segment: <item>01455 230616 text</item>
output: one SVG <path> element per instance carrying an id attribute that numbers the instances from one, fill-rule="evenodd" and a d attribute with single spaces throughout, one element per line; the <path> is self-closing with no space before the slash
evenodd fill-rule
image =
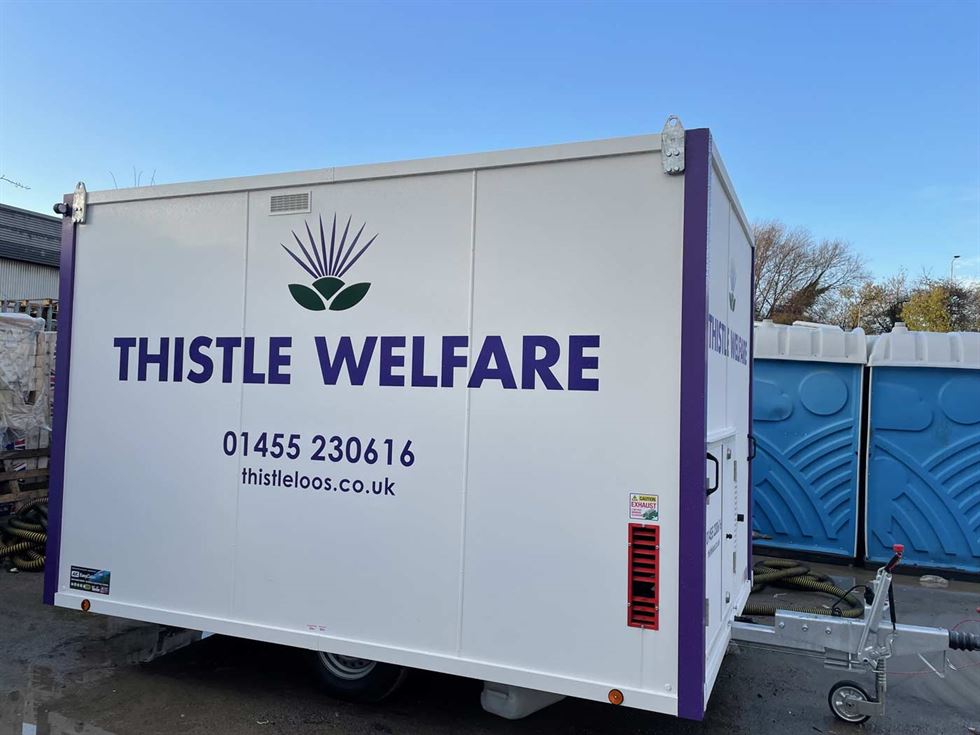
<path id="1" fill-rule="evenodd" d="M 412 440 L 397 441 L 391 438 L 378 439 L 349 436 L 315 434 L 307 443 L 300 433 L 236 431 L 230 430 L 223 433 L 222 450 L 226 456 L 259 456 L 263 458 L 296 460 L 327 461 L 335 463 L 363 464 L 410 467 L 416 462 Z"/>

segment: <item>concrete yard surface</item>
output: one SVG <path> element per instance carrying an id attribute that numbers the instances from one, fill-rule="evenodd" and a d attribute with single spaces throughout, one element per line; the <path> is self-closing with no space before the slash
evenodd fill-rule
<path id="1" fill-rule="evenodd" d="M 20 735 L 236 734 L 401 733 L 540 735 L 554 733 L 765 735 L 887 733 L 891 735 L 980 733 L 980 653 L 949 652 L 956 669 L 940 680 L 918 658 L 891 659 L 887 714 L 858 727 L 835 721 L 827 706 L 828 690 L 837 679 L 854 679 L 872 691 L 873 683 L 869 674 L 828 671 L 817 660 L 733 646 L 722 668 L 703 724 L 606 704 L 566 699 L 521 721 L 507 721 L 483 712 L 479 703 L 481 682 L 426 672 L 413 672 L 402 689 L 379 705 L 359 705 L 333 700 L 318 690 L 309 652 L 217 635 L 145 664 L 137 663 L 140 651 L 157 635 L 156 627 L 42 605 L 40 574 L 0 574 L 0 733 Z M 953 581 L 947 589 L 924 589 L 916 576 L 896 576 L 896 606 L 900 622 L 948 627 L 980 617 L 980 584 Z M 820 567 L 844 582 L 870 580 L 873 571 L 843 567 Z M 980 632 L 979 622 L 965 622 L 959 629 Z M 785 590 L 769 590 L 762 594 L 788 596 Z"/>

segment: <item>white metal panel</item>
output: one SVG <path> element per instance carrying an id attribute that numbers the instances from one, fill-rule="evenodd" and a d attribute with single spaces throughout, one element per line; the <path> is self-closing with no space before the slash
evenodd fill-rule
<path id="1" fill-rule="evenodd" d="M 464 655 L 488 661 L 510 661 L 521 668 L 542 668 L 566 675 L 655 690 L 673 697 L 677 690 L 677 577 L 678 518 L 677 477 L 682 200 L 682 180 L 662 175 L 660 162 L 653 154 L 478 173 L 473 327 L 477 340 L 495 334 L 601 334 L 599 391 L 514 391 L 493 387 L 471 392 L 462 645 Z M 626 626 L 628 493 L 660 494 L 660 630 L 646 631 Z M 564 355 L 556 372 L 562 376 L 568 364 Z"/>
<path id="2" fill-rule="evenodd" d="M 715 183 L 723 188 L 734 220 L 733 226 L 739 228 L 741 233 L 738 239 L 748 244 L 750 248 L 755 248 L 751 224 L 745 214 L 718 149 L 714 143 L 714 138 L 711 138 L 711 151 L 712 177 Z"/>
<path id="3" fill-rule="evenodd" d="M 290 385 L 245 385 L 242 427 L 254 437 L 262 432 L 299 433 L 302 453 L 299 459 L 227 458 L 228 477 L 247 469 L 281 469 L 330 478 L 393 483 L 394 496 L 239 485 L 235 610 L 238 618 L 291 628 L 313 628 L 322 634 L 429 651 L 456 653 L 457 637 L 466 388 L 461 384 L 453 388 L 380 385 L 377 346 L 365 384 L 353 387 L 345 375 L 336 385 L 323 385 L 314 338 L 325 335 L 332 351 L 341 336 L 350 336 L 359 351 L 366 338 L 390 335 L 406 336 L 405 364 L 394 373 L 411 376 L 412 337 L 425 337 L 427 374 L 438 374 L 441 336 L 469 334 L 469 318 L 473 173 L 452 174 L 333 184 L 313 188 L 312 214 L 268 216 L 267 193 L 255 192 L 250 199 L 246 334 L 292 336 Z M 321 213 L 328 250 L 336 211 L 338 246 L 349 217 L 348 247 L 361 224 L 367 223 L 357 249 L 377 232 L 378 238 L 344 277 L 345 283 L 370 282 L 370 290 L 362 302 L 347 311 L 306 311 L 291 298 L 287 284 L 313 281 L 279 245 L 286 244 L 298 252 L 292 232 L 307 241 L 306 222 L 319 245 Z M 313 436 L 374 439 L 381 453 L 385 438 L 393 439 L 397 454 L 410 439 L 416 460 L 411 467 L 387 466 L 385 457 L 373 464 L 311 460 Z M 271 522 L 281 514 L 287 516 L 288 544 L 280 533 L 269 533 Z"/>
<path id="4" fill-rule="evenodd" d="M 875 341 L 868 357 L 868 365 L 876 366 L 942 367 L 949 368 L 980 369 L 980 333 L 973 332 L 951 333 L 939 333 L 920 331 L 911 331 L 902 323 L 897 323 L 890 333 L 879 335 Z"/>
<path id="5" fill-rule="evenodd" d="M 730 450 L 735 429 L 729 420 L 727 394 L 728 389 L 729 311 L 729 285 L 731 273 L 728 250 L 731 213 L 726 193 L 713 168 L 709 177 L 709 215 L 707 267 L 708 314 L 706 355 L 707 365 L 706 408 L 708 437 L 718 437 L 706 447 L 706 451 L 720 463 L 717 467 L 718 482 L 722 486 L 707 499 L 705 530 L 705 591 L 706 603 L 705 654 L 707 661 L 706 674 L 711 675 L 711 665 L 717 657 L 716 652 L 726 647 L 725 607 L 723 600 L 726 583 L 724 537 L 726 495 L 730 490 L 727 454 Z M 716 465 L 711 460 L 705 465 L 710 484 L 715 482 Z"/>
<path id="6" fill-rule="evenodd" d="M 753 349 L 753 358 L 843 363 L 865 364 L 867 351 L 864 329 L 859 328 L 846 332 L 839 327 L 831 325 L 797 322 L 792 325 L 776 324 L 770 319 L 754 323 L 755 339 Z"/>
<path id="7" fill-rule="evenodd" d="M 716 431 L 730 426 L 727 415 L 727 376 L 726 353 L 728 346 L 728 304 L 730 271 L 728 253 L 728 238 L 731 214 L 726 193 L 713 169 L 709 178 L 709 227 L 707 265 L 708 314 L 707 337 L 707 432 Z"/>
<path id="8" fill-rule="evenodd" d="M 729 185 L 727 190 L 732 214 L 729 226 L 729 259 L 736 276 L 731 286 L 734 297 L 734 307 L 729 310 L 729 328 L 737 336 L 735 349 L 731 349 L 728 363 L 727 414 L 730 424 L 738 429 L 733 442 L 732 483 L 731 503 L 727 523 L 732 537 L 729 541 L 726 558 L 733 558 L 733 566 L 728 576 L 732 598 L 728 603 L 734 612 L 740 612 L 750 591 L 748 568 L 750 563 L 751 529 L 748 522 L 750 501 L 749 450 L 749 435 L 751 431 L 751 406 L 749 402 L 752 358 L 750 344 L 753 317 L 752 244 L 747 230 L 740 219 L 737 201 Z M 716 152 L 713 160 L 717 168 L 722 165 Z"/>
<path id="9" fill-rule="evenodd" d="M 61 592 L 68 589 L 71 565 L 110 571 L 112 597 L 131 603 L 214 616 L 229 615 L 234 561 L 235 478 L 226 470 L 220 451 L 220 432 L 239 421 L 241 385 L 214 382 L 196 384 L 137 380 L 135 360 L 129 361 L 129 380 L 120 381 L 120 351 L 113 347 L 113 338 L 149 336 L 151 346 L 162 336 L 184 335 L 195 326 L 212 335 L 241 335 L 242 323 L 246 217 L 245 195 L 217 195 L 198 198 L 147 202 L 138 206 L 106 205 L 91 210 L 88 224 L 79 227 L 75 251 L 75 279 L 62 536 L 59 579 Z"/>

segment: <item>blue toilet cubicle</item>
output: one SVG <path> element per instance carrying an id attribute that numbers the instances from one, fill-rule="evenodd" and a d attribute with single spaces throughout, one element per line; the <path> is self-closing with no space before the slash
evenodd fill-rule
<path id="1" fill-rule="evenodd" d="M 878 338 L 869 354 L 870 396 L 866 498 L 865 556 L 870 562 L 889 559 L 893 543 L 905 544 L 904 564 L 976 573 L 980 571 L 980 333 L 941 334 L 910 331 L 898 324 L 892 332 Z"/>
<path id="2" fill-rule="evenodd" d="M 755 324 L 753 398 L 753 431 L 757 452 L 752 466 L 753 484 L 753 525 L 759 547 L 852 558 L 857 555 L 857 519 L 863 373 L 867 351 L 865 335 L 860 328 L 849 333 L 835 327 L 808 324 L 780 325 L 767 321 Z"/>

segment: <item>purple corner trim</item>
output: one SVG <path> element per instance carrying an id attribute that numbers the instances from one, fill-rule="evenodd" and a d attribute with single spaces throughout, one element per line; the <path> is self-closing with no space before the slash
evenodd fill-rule
<path id="1" fill-rule="evenodd" d="M 754 435 L 753 412 L 754 362 L 755 273 L 755 248 L 750 245 L 751 249 L 750 297 L 749 355 L 748 365 L 749 371 L 748 404 L 749 444 L 749 452 L 753 451 L 752 443 Z M 746 517 L 747 555 L 746 580 L 752 580 L 753 554 L 753 541 L 752 537 L 753 521 L 753 460 L 748 460 L 747 465 L 747 504 Z"/>
<path id="2" fill-rule="evenodd" d="M 706 516 L 705 483 L 707 352 L 706 345 L 707 297 L 707 266 L 710 166 L 710 132 L 706 129 L 694 129 L 686 133 L 685 159 L 683 233 L 679 491 L 680 506 L 679 551 L 680 585 L 678 619 L 678 716 L 701 721 L 704 714 L 705 647 L 704 605 L 705 593 L 705 532 Z"/>
<path id="3" fill-rule="evenodd" d="M 63 218 L 60 260 L 59 307 L 57 331 L 55 374 L 55 388 L 50 465 L 48 511 L 48 524 L 44 581 L 43 602 L 52 606 L 59 584 L 59 577 L 67 420 L 72 314 L 72 303 L 74 287 L 74 256 L 76 227 L 70 215 Z M 69 194 L 64 196 L 64 202 L 71 212 L 73 196 Z"/>

